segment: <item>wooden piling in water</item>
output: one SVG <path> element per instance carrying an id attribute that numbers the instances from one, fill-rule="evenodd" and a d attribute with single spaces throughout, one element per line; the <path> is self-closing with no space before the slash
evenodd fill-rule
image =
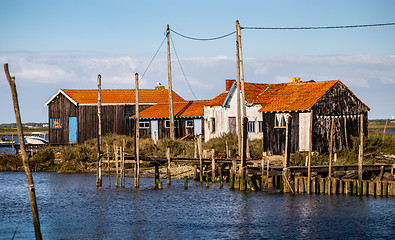
<path id="1" fill-rule="evenodd" d="M 338 180 L 337 178 L 332 178 L 331 190 L 331 194 L 337 194 Z"/>
<path id="2" fill-rule="evenodd" d="M 376 195 L 377 197 L 381 197 L 382 195 L 382 185 L 381 181 L 375 181 L 376 189 Z"/>
<path id="3" fill-rule="evenodd" d="M 294 183 L 295 193 L 299 193 L 299 186 L 300 176 L 295 176 L 294 179 L 295 185 Z"/>
<path id="4" fill-rule="evenodd" d="M 159 171 L 159 164 L 157 163 L 155 163 L 155 184 L 157 187 L 160 180 Z"/>
<path id="5" fill-rule="evenodd" d="M 115 187 L 118 187 L 119 179 L 119 171 L 118 156 L 118 148 L 114 143 L 114 157 L 116 170 L 115 183 Z"/>
<path id="6" fill-rule="evenodd" d="M 376 191 L 375 186 L 375 182 L 373 181 L 369 181 L 369 185 L 368 190 L 370 196 L 375 196 Z"/>
<path id="7" fill-rule="evenodd" d="M 202 137 L 203 136 L 199 135 L 198 140 L 198 148 L 200 168 L 200 172 L 199 176 L 200 178 L 200 182 L 203 183 L 203 169 L 202 152 Z"/>
<path id="8" fill-rule="evenodd" d="M 387 187 L 389 187 L 388 191 L 388 195 L 391 196 L 395 196 L 395 181 L 389 181 L 389 186 Z"/>
<path id="9" fill-rule="evenodd" d="M 387 181 L 383 181 L 382 184 L 382 196 L 388 196 L 388 182 Z"/>
<path id="10" fill-rule="evenodd" d="M 106 142 L 106 147 L 107 159 L 108 167 L 107 165 L 108 175 L 109 187 L 111 187 L 111 174 L 110 170 L 111 168 L 110 163 L 109 148 L 107 143 Z"/>
<path id="11" fill-rule="evenodd" d="M 367 196 L 368 194 L 368 181 L 366 180 L 362 180 L 362 194 L 363 196 Z"/>
<path id="12" fill-rule="evenodd" d="M 184 176 L 184 189 L 188 189 L 188 177 L 186 176 Z"/>
<path id="13" fill-rule="evenodd" d="M 9 72 L 8 63 L 4 63 L 4 68 L 6 77 L 10 86 L 13 100 L 14 110 L 18 132 L 18 137 L 21 141 L 20 140 L 20 145 L 22 160 L 27 181 L 28 188 L 30 200 L 30 206 L 31 210 L 36 240 L 41 240 L 42 238 L 39 216 L 36 199 L 34 183 L 29 161 L 26 150 L 24 140 L 23 142 L 24 137 L 22 125 L 20 112 L 17 91 L 15 81 L 15 77 L 11 77 Z"/>
<path id="14" fill-rule="evenodd" d="M 140 158 L 139 154 L 140 146 L 139 119 L 139 80 L 138 73 L 136 73 L 135 76 L 135 98 L 136 96 L 135 113 L 136 118 L 135 125 L 135 165 L 134 182 L 134 186 L 137 190 L 139 188 L 140 168 Z"/>
<path id="15" fill-rule="evenodd" d="M 121 168 L 122 166 L 121 177 L 121 187 L 125 187 L 125 149 L 126 145 L 125 143 L 125 139 L 123 139 L 122 153 L 121 155 L 122 157 L 122 161 Z"/>
<path id="16" fill-rule="evenodd" d="M 215 151 L 214 146 L 211 150 L 211 154 L 212 166 L 212 183 L 215 183 L 215 173 L 216 169 L 215 156 Z"/>
<path id="17" fill-rule="evenodd" d="M 206 172 L 205 179 L 206 177 L 206 188 L 209 188 L 209 176 Z"/>
<path id="18" fill-rule="evenodd" d="M 310 184 L 311 189 L 311 193 L 315 193 L 317 192 L 316 187 L 317 189 L 317 178 L 315 177 L 311 177 L 310 182 L 311 186 Z"/>
<path id="19" fill-rule="evenodd" d="M 198 178 L 197 170 L 198 168 L 197 164 L 195 164 L 193 165 L 194 169 L 193 174 L 193 179 L 195 180 L 199 179 Z"/>
<path id="20" fill-rule="evenodd" d="M 299 193 L 304 193 L 305 191 L 305 182 L 304 184 L 305 180 L 304 182 L 305 178 L 303 177 L 302 176 L 299 180 Z"/>
<path id="21" fill-rule="evenodd" d="M 167 147 L 166 158 L 167 156 L 167 186 L 170 186 L 171 184 L 171 162 L 170 147 Z"/>
<path id="22" fill-rule="evenodd" d="M 319 179 L 319 192 L 320 194 L 324 194 L 325 192 L 325 179 L 321 177 Z"/>
<path id="23" fill-rule="evenodd" d="M 357 187 L 358 180 L 351 179 L 353 180 L 351 180 L 352 182 L 352 193 L 353 195 L 357 195 L 357 189 L 358 185 Z"/>

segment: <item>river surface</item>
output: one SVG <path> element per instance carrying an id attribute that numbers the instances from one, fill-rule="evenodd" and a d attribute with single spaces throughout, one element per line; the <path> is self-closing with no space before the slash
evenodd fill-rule
<path id="1" fill-rule="evenodd" d="M 337 195 L 333 196 L 319 195 L 287 195 L 276 193 L 248 192 L 230 191 L 225 184 L 222 190 L 218 183 L 207 188 L 198 182 L 189 181 L 188 189 L 184 190 L 184 181 L 174 179 L 169 189 L 164 181 L 164 190 L 152 190 L 153 179 L 140 179 L 140 191 L 132 188 L 133 178 L 126 178 L 126 188 L 108 187 L 108 177 L 103 178 L 104 187 L 100 189 L 95 188 L 95 175 L 82 174 L 33 173 L 43 238 L 48 239 L 395 239 L 395 198 L 358 197 Z M 21 222 L 15 235 L 15 239 L 34 239 L 34 231 L 29 203 L 25 212 L 21 215 L 22 210 L 28 199 L 28 189 L 24 186 L 27 181 L 23 172 L 0 172 L 0 239 L 11 239 L 21 218 Z"/>

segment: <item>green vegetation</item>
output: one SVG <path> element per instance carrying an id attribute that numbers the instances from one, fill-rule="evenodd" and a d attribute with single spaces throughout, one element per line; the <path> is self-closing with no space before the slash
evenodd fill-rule
<path id="1" fill-rule="evenodd" d="M 41 148 L 30 160 L 33 170 L 42 171 L 81 172 L 90 172 L 95 170 L 95 163 L 97 160 L 97 139 L 91 139 L 82 144 L 55 146 L 48 145 Z M 140 142 L 140 155 L 147 157 L 158 157 L 165 158 L 167 147 L 171 147 L 171 156 L 177 158 L 194 158 L 195 142 L 191 141 L 172 140 L 167 138 L 159 140 L 156 145 L 150 138 L 142 138 Z M 386 134 L 384 140 L 382 132 L 369 131 L 369 136 L 364 139 L 364 164 L 372 164 L 380 160 L 377 156 L 391 155 L 395 155 L 395 134 Z M 237 135 L 231 134 L 226 134 L 221 137 L 212 139 L 207 142 L 203 143 L 203 149 L 210 149 L 214 147 L 216 153 L 226 156 L 226 144 L 232 157 L 236 157 L 238 150 Z M 126 156 L 134 156 L 134 138 L 130 136 L 110 134 L 103 137 L 103 153 L 113 155 L 114 149 L 114 145 L 118 146 L 122 146 L 125 140 L 125 146 Z M 337 160 L 336 165 L 352 164 L 356 164 L 358 160 L 359 138 L 352 138 L 352 148 L 336 152 Z M 2 154 L 0 157 L 0 170 L 17 171 L 23 170 L 21 159 L 14 155 L 10 154 Z M 250 142 L 250 154 L 252 159 L 261 159 L 263 150 L 263 145 L 262 140 L 254 140 Z M 305 164 L 307 152 L 291 154 L 291 165 L 296 166 L 301 166 Z M 329 155 L 312 153 L 312 165 L 328 165 Z M 393 158 L 383 162 L 381 157 L 380 162 L 387 163 L 394 163 Z"/>

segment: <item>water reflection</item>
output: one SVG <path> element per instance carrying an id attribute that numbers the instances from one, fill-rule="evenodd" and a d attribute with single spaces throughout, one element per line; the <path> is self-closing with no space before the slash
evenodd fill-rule
<path id="1" fill-rule="evenodd" d="M 252 239 L 335 239 L 348 237 L 352 239 L 381 238 L 390 238 L 394 236 L 394 217 L 395 202 L 393 198 L 385 198 L 379 199 L 368 197 L 312 195 L 289 195 L 255 192 L 244 193 L 228 190 L 226 184 L 222 190 L 218 184 L 207 189 L 203 183 L 189 181 L 188 190 L 184 190 L 183 180 L 173 180 L 171 186 L 162 190 L 151 190 L 154 179 L 140 179 L 141 190 L 133 189 L 133 178 L 126 179 L 126 188 L 110 188 L 106 184 L 100 189 L 95 188 L 95 175 L 76 174 L 34 173 L 43 235 L 47 239 L 124 239 Z M 27 190 L 23 185 L 26 180 L 23 173 L 0 172 L 0 238 L 11 238 L 27 196 Z M 29 209 L 27 209 L 15 238 L 32 239 L 34 235 Z"/>

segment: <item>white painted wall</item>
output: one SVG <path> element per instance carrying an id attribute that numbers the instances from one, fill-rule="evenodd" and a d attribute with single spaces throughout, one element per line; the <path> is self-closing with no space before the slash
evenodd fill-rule
<path id="1" fill-rule="evenodd" d="M 204 106 L 204 114 L 205 138 L 205 142 L 212 138 L 219 137 L 224 134 L 228 133 L 230 131 L 228 117 L 237 117 L 237 98 L 235 93 L 230 101 L 229 107 L 215 106 Z M 246 113 L 249 121 L 255 121 L 255 133 L 249 132 L 248 137 L 250 140 L 263 138 L 263 133 L 257 131 L 259 130 L 258 121 L 262 121 L 263 117 L 261 112 L 258 112 L 262 105 L 258 104 L 254 104 L 254 105 L 246 107 Z M 212 131 L 211 126 L 213 117 L 215 120 L 215 132 Z"/>

